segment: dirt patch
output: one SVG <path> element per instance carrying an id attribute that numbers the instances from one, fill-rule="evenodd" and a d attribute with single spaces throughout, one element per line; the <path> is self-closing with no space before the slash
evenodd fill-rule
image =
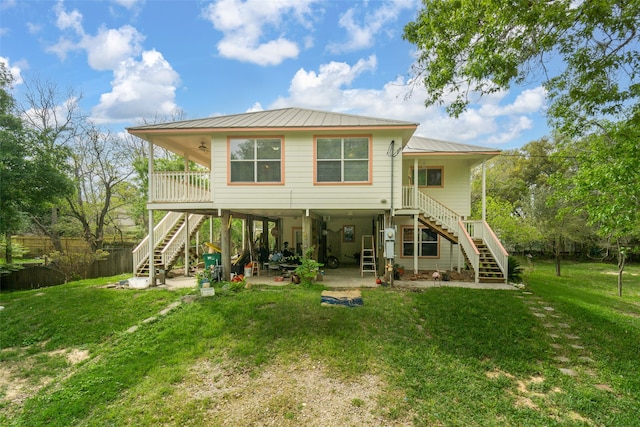
<path id="1" fill-rule="evenodd" d="M 235 426 L 327 426 L 378 426 L 411 425 L 410 419 L 392 420 L 384 417 L 385 409 L 379 405 L 379 396 L 386 392 L 387 386 L 379 377 L 367 374 L 354 379 L 345 379 L 331 372 L 329 368 L 311 360 L 305 359 L 292 363 L 275 363 L 257 373 L 250 373 L 226 363 L 218 363 L 207 360 L 196 363 L 193 368 L 192 379 L 183 382 L 181 391 L 195 399 L 209 402 L 205 420 L 210 425 Z"/>
<path id="2" fill-rule="evenodd" d="M 57 378 L 62 378 L 70 373 L 72 366 L 90 358 L 88 350 L 72 349 L 61 349 L 43 353 L 45 355 L 51 358 L 58 357 L 64 357 L 70 365 L 69 367 L 49 373 L 43 376 L 35 377 L 28 374 L 29 370 L 43 361 L 36 360 L 36 356 L 23 356 L 27 349 L 28 348 L 16 348 L 6 349 L 2 351 L 16 351 L 23 355 L 15 362 L 5 362 L 4 366 L 0 366 L 0 407 L 4 407 L 9 414 L 18 412 L 25 401 Z"/>

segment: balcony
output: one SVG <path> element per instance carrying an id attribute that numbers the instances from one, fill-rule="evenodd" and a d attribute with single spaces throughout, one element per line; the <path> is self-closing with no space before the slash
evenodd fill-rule
<path id="1" fill-rule="evenodd" d="M 150 202 L 155 203 L 174 203 L 197 202 L 205 202 L 212 201 L 210 171 L 190 171 L 188 172 L 166 171 L 164 172 L 154 172 L 152 175 L 151 193 Z"/>

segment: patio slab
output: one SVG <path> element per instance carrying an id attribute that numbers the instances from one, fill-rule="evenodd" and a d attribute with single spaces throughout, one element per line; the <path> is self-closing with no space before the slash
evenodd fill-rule
<path id="1" fill-rule="evenodd" d="M 335 270 L 325 269 L 321 281 L 316 282 L 330 289 L 352 289 L 375 288 L 382 286 L 375 283 L 376 277 L 370 273 L 365 274 L 362 278 L 358 267 L 341 267 Z M 477 289 L 510 290 L 519 290 L 510 284 L 500 283 L 482 283 L 447 281 L 443 281 L 439 284 L 435 284 L 430 280 L 395 280 L 393 284 L 393 288 L 406 289 L 423 289 L 435 287 L 453 287 Z M 281 286 L 290 284 L 290 278 L 285 278 L 281 281 L 277 281 L 275 276 L 268 276 L 266 269 L 259 275 L 244 278 L 248 284 L 264 284 L 274 286 Z M 196 283 L 195 275 L 190 277 L 186 277 L 180 276 L 166 279 L 166 286 L 169 288 L 184 288 L 195 287 Z"/>

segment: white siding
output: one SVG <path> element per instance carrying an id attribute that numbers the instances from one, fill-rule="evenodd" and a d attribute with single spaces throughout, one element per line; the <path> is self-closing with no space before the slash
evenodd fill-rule
<path id="1" fill-rule="evenodd" d="M 444 186 L 441 188 L 431 188 L 421 187 L 420 190 L 460 215 L 466 217 L 470 215 L 471 208 L 470 203 L 470 166 L 467 160 L 454 158 L 438 158 L 437 155 L 419 158 L 419 167 L 443 167 L 443 180 Z M 403 186 L 410 186 L 409 176 L 414 162 L 413 157 L 404 160 L 403 171 Z"/>
<path id="2" fill-rule="evenodd" d="M 457 269 L 458 256 L 459 246 L 451 244 L 452 243 L 440 236 L 439 237 L 439 256 L 428 258 L 418 258 L 418 271 L 435 270 L 437 266 L 440 271 Z M 398 227 L 398 237 L 396 249 L 396 256 L 395 263 L 399 264 L 405 267 L 406 271 L 411 272 L 413 271 L 414 260 L 413 256 L 409 257 L 402 257 L 401 240 L 401 231 L 403 227 L 413 227 L 413 220 L 411 216 L 404 216 L 402 217 L 396 217 L 396 223 Z M 464 261 L 461 257 L 461 268 L 464 264 Z M 453 245 L 453 251 L 450 250 Z"/>
<path id="3" fill-rule="evenodd" d="M 346 209 L 388 209 L 390 205 L 390 186 L 391 160 L 387 155 L 390 140 L 395 139 L 397 148 L 403 144 L 400 135 L 387 132 L 380 132 L 373 135 L 372 151 L 373 175 L 371 184 L 353 185 L 314 185 L 313 169 L 313 133 L 287 133 L 284 138 L 284 185 L 227 185 L 227 143 L 226 136 L 215 136 L 212 145 L 213 166 L 212 171 L 214 207 L 226 209 Z M 395 158 L 396 190 L 394 201 L 398 207 L 401 200 L 400 186 L 401 182 L 401 154 Z M 361 133 L 339 134 L 342 135 L 371 135 Z M 256 134 L 255 137 L 270 136 L 267 134 Z M 387 199 L 387 204 L 381 203 L 381 199 Z"/>

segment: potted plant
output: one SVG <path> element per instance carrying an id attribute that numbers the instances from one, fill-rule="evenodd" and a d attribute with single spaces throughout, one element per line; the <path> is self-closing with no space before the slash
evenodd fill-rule
<path id="1" fill-rule="evenodd" d="M 201 295 L 205 296 L 209 296 L 214 294 L 214 289 L 212 284 L 214 281 L 214 270 L 211 268 L 206 268 L 196 274 L 196 280 L 201 292 Z"/>
<path id="2" fill-rule="evenodd" d="M 306 284 L 311 284 L 315 280 L 320 269 L 324 265 L 311 258 L 315 247 L 309 247 L 306 251 L 294 273 L 299 277 L 301 283 Z"/>
<path id="3" fill-rule="evenodd" d="M 395 280 L 400 280 L 402 275 L 405 273 L 405 269 L 404 266 L 401 265 L 396 263 L 393 267 L 394 279 Z"/>

